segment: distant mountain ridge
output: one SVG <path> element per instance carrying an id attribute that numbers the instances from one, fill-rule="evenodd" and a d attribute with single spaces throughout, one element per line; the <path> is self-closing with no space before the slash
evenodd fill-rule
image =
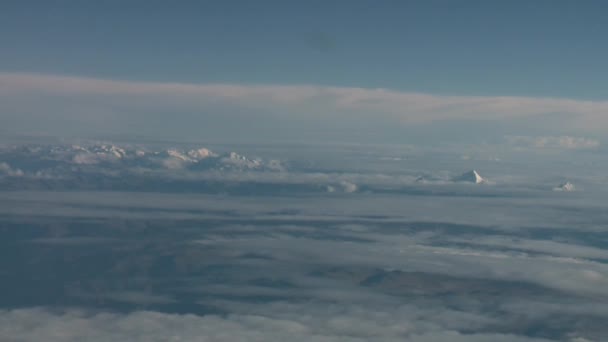
<path id="1" fill-rule="evenodd" d="M 183 150 L 173 148 L 160 150 L 152 150 L 133 147 L 124 147 L 111 144 L 94 144 L 85 146 L 77 145 L 30 145 L 5 147 L 0 150 L 0 161 L 6 164 L 5 168 L 18 169 L 24 172 L 39 172 L 43 170 L 66 167 L 75 168 L 85 168 L 93 165 L 97 167 L 122 165 L 130 167 L 136 167 L 152 169 L 186 169 L 196 171 L 272 171 L 276 172 L 285 171 L 284 164 L 277 160 L 264 160 L 260 158 L 250 158 L 234 152 L 216 153 L 206 148 Z"/>

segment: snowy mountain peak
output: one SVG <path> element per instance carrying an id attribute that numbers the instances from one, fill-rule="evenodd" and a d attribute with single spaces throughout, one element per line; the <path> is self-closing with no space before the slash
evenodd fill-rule
<path id="1" fill-rule="evenodd" d="M 230 168 L 251 169 L 258 169 L 263 167 L 263 162 L 259 159 L 249 159 L 246 157 L 235 152 L 231 152 L 223 155 L 220 159 L 220 161 L 223 165 L 223 168 Z"/>
<path id="2" fill-rule="evenodd" d="M 165 152 L 169 155 L 169 156 L 183 161 L 191 161 L 191 159 L 187 156 L 185 155 L 181 152 L 175 149 L 170 149 Z"/>
<path id="3" fill-rule="evenodd" d="M 10 146 L 3 148 L 0 144 L 0 162 L 9 161 L 12 165 L 1 165 L 0 170 L 0 175 L 15 175 L 28 172 L 32 174 L 42 170 L 53 170 L 59 173 L 65 173 L 71 170 L 79 169 L 108 168 L 113 171 L 117 170 L 122 166 L 126 169 L 134 168 L 139 170 L 148 169 L 190 170 L 199 172 L 210 171 L 228 171 L 232 172 L 249 171 L 261 172 L 272 171 L 286 171 L 284 166 L 279 160 L 266 160 L 259 158 L 249 158 L 235 152 L 225 153 L 215 153 L 209 149 L 202 147 L 191 149 L 172 148 L 156 150 L 145 149 L 132 146 L 119 146 L 108 143 L 92 143 L 90 144 L 51 145 L 20 145 Z"/>
<path id="4" fill-rule="evenodd" d="M 575 187 L 572 183 L 568 182 L 564 182 L 566 183 L 561 184 L 557 187 L 554 188 L 554 191 L 567 191 L 567 192 L 576 190 L 575 189 Z"/>
<path id="5" fill-rule="evenodd" d="M 230 152 L 227 157 L 229 159 L 233 160 L 237 160 L 246 161 L 247 159 L 247 158 L 235 152 Z"/>
<path id="6" fill-rule="evenodd" d="M 201 149 L 191 150 L 186 154 L 192 158 L 200 160 L 208 157 L 217 156 L 213 152 L 206 148 L 199 148 Z"/>
<path id="7" fill-rule="evenodd" d="M 471 170 L 471 171 L 466 172 L 460 176 L 455 178 L 454 181 L 461 182 L 465 182 L 479 184 L 484 183 L 487 181 L 482 177 L 481 177 L 479 173 L 475 170 Z"/>

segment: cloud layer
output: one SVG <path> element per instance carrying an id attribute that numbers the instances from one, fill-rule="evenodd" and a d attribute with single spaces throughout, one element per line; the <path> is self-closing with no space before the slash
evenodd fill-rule
<path id="1" fill-rule="evenodd" d="M 0 91 L 2 119 L 6 124 L 24 130 L 33 128 L 35 124 L 28 125 L 25 120 L 59 121 L 56 125 L 99 124 L 99 128 L 136 131 L 150 125 L 162 125 L 166 128 L 210 125 L 226 130 L 224 134 L 231 135 L 226 120 L 240 120 L 244 123 L 251 123 L 250 129 L 256 129 L 255 123 L 271 124 L 270 131 L 309 125 L 321 131 L 320 125 L 334 133 L 362 126 L 426 124 L 441 121 L 485 121 L 534 120 L 538 126 L 557 127 L 567 130 L 596 131 L 608 128 L 608 102 L 565 99 L 504 96 L 455 96 L 437 95 L 381 89 L 303 85 L 192 84 L 163 82 L 141 82 L 23 73 L 0 73 Z M 202 132 L 209 127 L 198 127 Z"/>
<path id="2" fill-rule="evenodd" d="M 222 342 L 253 341 L 266 342 L 270 341 L 359 342 L 372 340 L 425 342 L 429 341 L 506 342 L 540 342 L 549 340 L 523 337 L 507 334 L 485 333 L 463 334 L 453 330 L 440 328 L 442 324 L 467 324 L 474 328 L 480 318 L 456 312 L 437 313 L 420 311 L 416 308 L 406 306 L 385 312 L 371 310 L 361 307 L 339 308 L 304 305 L 300 308 L 279 304 L 268 308 L 274 310 L 272 316 L 250 314 L 246 315 L 213 316 L 177 315 L 145 311 L 134 312 L 129 314 L 100 313 L 92 315 L 82 311 L 73 310 L 57 314 L 41 309 L 0 311 L 0 334 L 9 341 L 32 341 L 65 342 L 86 340 L 91 342 L 104 341 L 164 341 L 187 342 L 191 341 Z M 294 315 L 296 309 L 306 310 L 312 316 L 306 317 Z"/>
<path id="3" fill-rule="evenodd" d="M 604 248 L 606 213 L 600 202 L 577 197 L 558 196 L 550 191 L 522 198 L 497 187 L 488 198 L 454 197 L 465 186 L 448 196 L 381 195 L 369 193 L 263 196 L 210 196 L 137 192 L 0 192 L 0 237 L 14 254 L 0 261 L 5 277 L 3 302 L 30 308 L 0 311 L 0 336 L 16 341 L 140 340 L 145 341 L 369 341 L 523 341 L 602 341 L 608 309 L 601 301 L 608 297 L 608 251 Z"/>
<path id="4" fill-rule="evenodd" d="M 517 147 L 544 149 L 566 149 L 571 150 L 594 149 L 600 146 L 600 142 L 598 140 L 581 137 L 563 136 L 546 136 L 538 137 L 516 136 L 508 136 L 507 139 L 508 143 Z"/>

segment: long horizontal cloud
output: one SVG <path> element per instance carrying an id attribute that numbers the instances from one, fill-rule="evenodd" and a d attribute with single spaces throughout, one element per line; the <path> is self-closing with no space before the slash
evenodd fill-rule
<path id="1" fill-rule="evenodd" d="M 566 99 L 505 96 L 449 96 L 379 89 L 306 85 L 255 85 L 140 82 L 26 73 L 0 73 L 0 98 L 4 104 L 0 108 L 4 113 L 25 112 L 48 110 L 65 113 L 72 111 L 82 116 L 73 118 L 87 123 L 82 117 L 88 114 L 96 120 L 101 116 L 123 117 L 154 108 L 175 113 L 184 110 L 204 112 L 227 106 L 233 106 L 248 110 L 245 115 L 255 116 L 258 112 L 284 119 L 337 119 L 338 123 L 347 120 L 393 123 L 425 123 L 444 120 L 504 120 L 534 117 L 546 117 L 552 126 L 566 126 L 586 130 L 600 130 L 608 127 L 608 101 L 589 101 Z"/>
<path id="2" fill-rule="evenodd" d="M 327 313 L 332 310 L 331 306 L 326 306 L 314 310 L 315 315 L 285 319 L 259 315 L 230 315 L 226 317 L 165 314 L 156 312 L 140 311 L 127 314 L 103 313 L 88 314 L 85 312 L 73 310 L 62 313 L 55 313 L 41 309 L 25 309 L 9 311 L 0 311 L 0 333 L 10 341 L 109 341 L 141 340 L 150 341 L 207 341 L 211 342 L 236 341 L 270 341 L 357 342 L 370 340 L 423 342 L 430 341 L 507 342 L 540 342 L 549 340 L 530 338 L 508 334 L 486 333 L 475 333 L 463 334 L 453 329 L 453 325 L 470 323 L 471 317 L 453 312 L 426 312 L 422 313 L 414 308 L 407 308 L 390 312 L 368 312 L 369 308 L 354 308 L 352 313 L 347 310 Z M 288 314 L 279 308 L 270 307 L 282 315 Z M 388 317 L 387 322 L 378 322 L 379 317 Z M 441 319 L 450 321 L 451 325 L 440 321 Z M 300 307 L 295 310 L 309 309 Z M 429 318 L 436 319 L 430 323 Z"/>
<path id="3" fill-rule="evenodd" d="M 597 140 L 580 137 L 562 136 L 555 137 L 551 136 L 532 137 L 518 136 L 508 136 L 506 139 L 508 143 L 517 147 L 525 148 L 548 149 L 567 149 L 571 150 L 590 149 L 596 148 L 601 144 Z"/>

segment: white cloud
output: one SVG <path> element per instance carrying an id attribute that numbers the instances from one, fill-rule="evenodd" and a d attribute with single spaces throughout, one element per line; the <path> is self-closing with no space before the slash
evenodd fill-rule
<path id="1" fill-rule="evenodd" d="M 0 164 L 0 174 L 2 174 L 13 177 L 20 177 L 24 175 L 24 172 L 20 169 L 16 169 L 11 167 L 8 163 L 2 162 Z"/>
<path id="2" fill-rule="evenodd" d="M 561 136 L 545 136 L 539 137 L 517 136 L 508 136 L 507 141 L 508 143 L 517 147 L 547 149 L 567 149 L 571 150 L 588 149 L 593 149 L 599 147 L 600 143 L 598 140 L 583 137 Z"/>
<path id="3" fill-rule="evenodd" d="M 469 244 L 473 246 L 484 246 L 488 249 L 512 249 L 540 253 L 562 257 L 590 259 L 608 259 L 608 250 L 595 247 L 582 245 L 571 242 L 563 242 L 548 240 L 536 240 L 521 238 L 516 238 L 504 236 L 489 235 L 491 236 L 478 236 L 472 242 L 470 239 L 456 238 L 450 240 L 454 242 Z"/>
<path id="4" fill-rule="evenodd" d="M 385 268 L 404 271 L 425 272 L 431 270 L 435 273 L 453 276 L 527 282 L 574 294 L 604 296 L 608 295 L 608 265 L 581 258 L 575 259 L 571 255 L 597 255 L 597 249 L 573 249 L 564 253 L 563 257 L 559 250 L 560 244 L 529 243 L 529 249 L 543 249 L 548 255 L 538 255 L 509 251 L 490 251 L 469 247 L 446 247 L 434 245 L 432 238 L 397 234 L 378 234 L 370 233 L 358 234 L 353 232 L 349 236 L 368 240 L 363 242 L 320 240 L 307 238 L 297 238 L 281 235 L 271 237 L 222 239 L 203 240 L 202 243 L 216 245 L 223 249 L 254 253 L 261 250 L 265 251 L 275 259 L 287 262 L 297 268 L 305 268 L 306 264 L 317 262 L 328 266 Z M 581 277 L 588 281 L 580 282 Z"/>
<path id="5" fill-rule="evenodd" d="M 343 181 L 339 184 L 343 187 L 343 191 L 347 193 L 352 193 L 357 191 L 358 190 L 358 186 L 355 184 L 351 182 L 345 181 Z"/>
<path id="6" fill-rule="evenodd" d="M 25 216 L 32 217 L 32 207 L 38 216 L 49 210 L 57 215 L 57 208 L 33 204 L 46 199 L 51 205 L 78 203 L 78 210 L 86 210 L 86 203 L 99 209 L 107 206 L 128 207 L 125 211 L 137 212 L 136 208 L 177 208 L 187 211 L 229 211 L 230 222 L 205 229 L 200 246 L 194 243 L 186 249 L 200 247 L 201 254 L 192 259 L 194 264 L 231 264 L 220 284 L 194 280 L 180 287 L 180 292 L 191 290 L 193 302 L 217 308 L 230 314 L 222 316 L 177 315 L 140 311 L 127 314 L 89 313 L 73 310 L 58 313 L 37 309 L 0 311 L 0 335 L 18 341 L 138 341 L 370 341 L 531 341 L 535 339 L 509 334 L 533 326 L 543 332 L 561 334 L 562 339 L 588 335 L 592 329 L 578 323 L 594 322 L 588 315 L 605 315 L 608 307 L 600 302 L 576 308 L 576 303 L 587 304 L 608 294 L 608 265 L 587 259 L 606 257 L 603 250 L 587 246 L 506 236 L 491 236 L 501 216 L 516 203 L 522 208 L 537 205 L 529 215 L 547 225 L 559 222 L 584 235 L 587 227 L 578 220 L 587 213 L 575 210 L 565 216 L 576 220 L 566 221 L 538 206 L 539 198 L 509 202 L 493 198 L 475 199 L 415 198 L 405 202 L 398 195 L 381 198 L 370 196 L 328 196 L 332 201 L 309 197 L 291 199 L 220 197 L 182 195 L 106 193 L 89 194 L 75 193 L 3 194 L 2 209 L 15 214 L 14 207 L 26 208 Z M 436 223 L 416 232 L 414 212 L 450 221 L 447 209 L 477 219 L 485 215 L 487 234 L 473 226 L 442 230 Z M 360 286 L 360 278 L 378 269 L 402 270 L 411 276 L 410 280 L 397 283 L 404 296 L 390 296 L 380 287 Z M 170 302 L 173 297 L 128 292 L 109 292 L 108 297 L 121 301 L 145 304 Z M 283 279 L 294 286 L 253 286 L 248 280 L 261 275 Z M 289 226 L 268 224 L 269 210 L 279 212 L 283 222 L 290 208 L 295 218 Z M 571 303 L 566 313 L 558 306 L 542 306 L 530 314 L 527 307 L 533 300 Z M 345 270 L 343 274 L 315 276 L 308 272 L 327 269 Z M 269 258 L 250 262 L 240 255 L 261 253 Z M 276 302 L 272 299 L 254 303 L 236 298 L 279 298 L 292 302 Z M 407 220 L 383 228 L 383 217 Z M 377 219 L 360 220 L 361 227 L 349 223 L 364 215 L 378 215 Z M 518 211 L 509 215 L 531 225 L 524 212 Z M 478 294 L 480 281 L 494 295 Z M 234 223 L 233 217 L 247 216 L 241 225 Z M 485 214 L 471 209 L 480 207 L 484 203 Z M 147 219 L 157 210 L 145 210 Z M 121 217 L 115 212 L 107 212 L 108 217 Z M 526 229 L 526 234 L 539 232 L 533 228 Z M 564 202 L 560 201 L 559 211 L 564 211 Z"/>
<path id="7" fill-rule="evenodd" d="M 141 129 L 148 125 L 171 126 L 206 129 L 213 125 L 204 121 L 215 115 L 227 120 L 244 119 L 254 122 L 261 120 L 287 120 L 298 126 L 304 120 L 310 120 L 318 124 L 321 120 L 332 120 L 330 124 L 340 127 L 352 122 L 358 125 L 427 123 L 444 120 L 505 120 L 543 116 L 543 122 L 552 121 L 554 125 L 575 130 L 603 131 L 608 127 L 608 101 L 598 101 L 507 96 L 448 96 L 380 89 L 307 85 L 264 85 L 198 84 L 151 82 L 139 82 L 25 73 L 0 73 L 0 90 L 3 112 L 33 115 L 38 119 L 61 118 L 60 124 L 79 124 L 112 125 L 116 128 L 127 129 L 132 126 Z M 573 140 L 566 137 L 557 141 L 560 146 L 571 148 L 592 147 L 593 142 Z M 260 126 L 276 132 L 276 127 L 268 127 L 265 122 Z M 21 122 L 25 126 L 33 124 L 31 120 Z M 540 145 L 554 143 L 538 141 Z M 10 119 L 17 122 L 19 116 Z"/>
<path id="8" fill-rule="evenodd" d="M 416 307 L 405 306 L 383 311 L 353 306 L 340 308 L 330 305 L 300 304 L 302 305 L 269 305 L 267 314 L 233 314 L 223 317 L 212 315 L 202 316 L 169 314 L 147 311 L 138 311 L 127 314 L 105 313 L 89 313 L 77 310 L 70 310 L 62 312 L 52 312 L 41 308 L 0 311 L 0 333 L 4 341 L 26 342 L 31 341 L 63 342 L 78 341 L 175 341 L 236 342 L 240 341 L 257 342 L 290 341 L 335 342 L 392 341 L 479 341 L 540 342 L 546 340 L 506 334 L 484 333 L 463 334 L 453 329 L 464 329 L 477 328 L 480 320 L 485 321 L 482 316 L 470 316 L 449 310 L 435 312 Z"/>

